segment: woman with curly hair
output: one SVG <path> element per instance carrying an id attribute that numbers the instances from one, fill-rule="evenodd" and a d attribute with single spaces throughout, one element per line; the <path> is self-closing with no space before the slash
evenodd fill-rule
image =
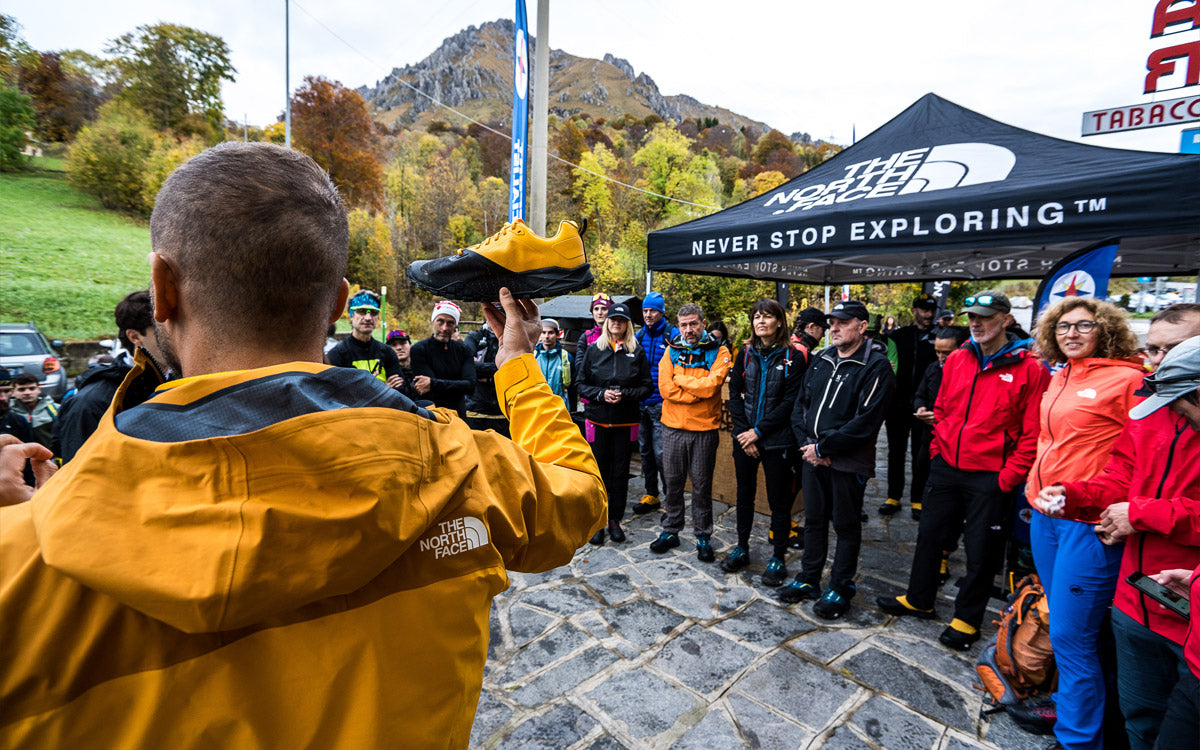
<path id="1" fill-rule="evenodd" d="M 1030 529 L 1036 568 L 1047 594 L 1051 613 L 1050 635 L 1059 672 L 1058 690 L 1053 697 L 1057 709 L 1056 738 L 1063 748 L 1101 748 L 1106 689 L 1099 647 L 1101 625 L 1114 595 L 1123 547 L 1106 545 L 1094 530 L 1103 507 L 1086 507 L 1076 502 L 1045 504 L 1037 499 L 1041 489 L 1061 482 L 1089 479 L 1101 472 L 1135 402 L 1144 372 L 1136 355 L 1137 341 L 1121 309 L 1101 300 L 1074 297 L 1063 300 L 1044 313 L 1035 331 L 1038 351 L 1048 364 L 1066 363 L 1052 378 L 1040 406 L 1041 425 L 1036 458 L 1025 491 L 1035 512 Z M 1041 706 L 1024 709 L 1036 713 L 1045 711 Z"/>

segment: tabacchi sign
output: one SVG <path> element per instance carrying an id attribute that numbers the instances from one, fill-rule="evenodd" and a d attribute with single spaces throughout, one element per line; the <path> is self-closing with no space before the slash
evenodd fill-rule
<path id="1" fill-rule="evenodd" d="M 1191 96 L 1167 101 L 1128 105 L 1083 113 L 1082 134 L 1086 136 L 1200 121 L 1200 96 Z M 1167 89 L 1186 88 L 1200 84 L 1200 40 L 1164 46 L 1151 52 L 1147 59 L 1143 93 L 1148 94 L 1158 93 L 1164 77 L 1176 85 L 1168 85 Z M 1155 39 L 1200 30 L 1200 0 L 1158 0 L 1153 13 L 1150 38 Z M 1178 85 L 1178 73 L 1182 74 L 1183 85 Z"/>

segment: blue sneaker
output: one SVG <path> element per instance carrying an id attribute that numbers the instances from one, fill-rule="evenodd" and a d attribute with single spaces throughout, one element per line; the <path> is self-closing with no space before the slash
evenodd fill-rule
<path id="1" fill-rule="evenodd" d="M 659 537 L 649 545 L 649 549 L 656 554 L 661 554 L 666 552 L 670 549 L 678 547 L 680 544 L 678 534 L 664 531 L 660 533 Z"/>
<path id="2" fill-rule="evenodd" d="M 709 536 L 698 536 L 696 543 L 697 554 L 699 561 L 708 563 L 715 561 L 715 553 L 711 545 Z"/>
<path id="3" fill-rule="evenodd" d="M 782 585 L 788 574 L 784 561 L 780 558 L 774 556 L 770 558 L 760 580 L 764 586 L 775 587 Z"/>
<path id="4" fill-rule="evenodd" d="M 780 589 L 778 593 L 779 600 L 788 604 L 793 604 L 803 600 L 810 600 L 819 598 L 820 592 L 816 586 L 810 583 L 801 581 L 797 579 L 792 581 L 786 586 Z"/>
<path id="5" fill-rule="evenodd" d="M 734 547 L 733 549 L 721 563 L 721 568 L 726 572 L 733 573 L 749 565 L 750 559 L 747 549 L 739 545 Z"/>
<path id="6" fill-rule="evenodd" d="M 832 587 L 828 588 L 817 602 L 813 605 L 813 613 L 822 618 L 830 620 L 838 619 L 849 609 L 850 601 L 856 593 L 856 587 L 852 584 L 848 584 L 842 587 L 842 593 Z"/>

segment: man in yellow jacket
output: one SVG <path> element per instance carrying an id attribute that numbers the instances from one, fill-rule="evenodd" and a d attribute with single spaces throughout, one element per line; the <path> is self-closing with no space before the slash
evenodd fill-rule
<path id="1" fill-rule="evenodd" d="M 508 585 L 506 570 L 543 571 L 563 564 L 604 522 L 606 496 L 591 452 L 531 355 L 540 329 L 535 305 L 503 293 L 503 311 L 485 310 L 500 339 L 495 384 L 514 439 L 471 430 L 449 409 L 421 409 L 367 372 L 321 365 L 324 331 L 346 305 L 347 216 L 335 188 L 315 162 L 298 152 L 266 144 L 226 143 L 190 160 L 173 174 L 159 194 L 151 222 L 151 276 L 158 339 L 169 366 L 183 378 L 163 383 L 159 367 L 142 350 L 92 439 L 30 501 L 0 509 L 0 747 L 297 748 L 466 747 L 481 686 L 491 599 Z"/>
<path id="2" fill-rule="evenodd" d="M 714 562 L 715 554 L 710 541 L 713 525 L 711 488 L 721 422 L 722 388 L 731 367 L 730 352 L 707 334 L 702 309 L 693 302 L 680 307 L 677 318 L 680 334 L 670 342 L 659 364 L 658 377 L 659 390 L 662 397 L 664 508 L 662 533 L 650 546 L 651 551 L 661 554 L 680 545 L 679 534 L 684 524 L 684 487 L 689 475 L 692 482 L 692 516 L 698 560 L 705 562 Z"/>

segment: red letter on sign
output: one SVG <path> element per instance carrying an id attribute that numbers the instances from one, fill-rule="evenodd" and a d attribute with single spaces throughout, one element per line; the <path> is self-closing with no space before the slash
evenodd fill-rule
<path id="1" fill-rule="evenodd" d="M 1164 35 L 1167 27 L 1177 24 L 1191 22 L 1191 29 L 1200 28 L 1200 0 L 1190 0 L 1190 4 L 1174 10 L 1169 10 L 1170 6 L 1178 4 L 1183 0 L 1159 0 L 1156 6 L 1153 18 L 1151 39 Z M 1175 31 L 1188 31 L 1187 27 Z"/>
<path id="2" fill-rule="evenodd" d="M 1176 59 L 1184 58 L 1188 59 L 1188 67 L 1184 85 L 1188 86 L 1200 83 L 1200 42 L 1193 42 L 1169 47 L 1152 52 L 1148 58 L 1147 65 L 1148 74 L 1145 79 L 1144 93 L 1152 93 L 1156 91 L 1159 78 L 1174 72 Z"/>

